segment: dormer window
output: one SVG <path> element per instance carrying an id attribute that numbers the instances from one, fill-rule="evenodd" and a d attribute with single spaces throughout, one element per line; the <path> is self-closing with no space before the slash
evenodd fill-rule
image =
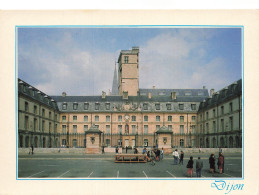
<path id="1" fill-rule="evenodd" d="M 155 104 L 155 106 L 156 110 L 160 110 L 160 104 Z"/>
<path id="2" fill-rule="evenodd" d="M 105 107 L 106 105 L 106 110 L 110 110 L 110 103 L 106 103 L 106 104 Z"/>
<path id="3" fill-rule="evenodd" d="M 89 108 L 89 103 L 84 103 L 84 110 L 88 110 Z"/>
<path id="4" fill-rule="evenodd" d="M 146 110 L 148 110 L 148 104 L 146 103 L 143 104 L 143 109 Z"/>
<path id="5" fill-rule="evenodd" d="M 76 110 L 78 109 L 78 103 L 73 103 L 73 109 Z"/>
<path id="6" fill-rule="evenodd" d="M 66 110 L 67 108 L 67 103 L 63 103 L 62 106 L 62 110 Z"/>
<path id="7" fill-rule="evenodd" d="M 196 110 L 196 104 L 191 104 L 191 108 L 192 110 Z"/>
<path id="8" fill-rule="evenodd" d="M 167 110 L 171 110 L 171 104 L 166 104 Z"/>
<path id="9" fill-rule="evenodd" d="M 179 108 L 180 110 L 184 110 L 184 104 L 179 104 Z"/>
<path id="10" fill-rule="evenodd" d="M 95 103 L 95 110 L 99 110 L 100 106 L 100 104 L 99 103 Z"/>

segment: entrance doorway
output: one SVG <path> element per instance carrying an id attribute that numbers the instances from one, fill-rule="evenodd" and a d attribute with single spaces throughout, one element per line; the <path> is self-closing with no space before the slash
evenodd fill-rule
<path id="1" fill-rule="evenodd" d="M 125 139 L 125 147 L 128 147 L 129 145 L 129 139 Z"/>

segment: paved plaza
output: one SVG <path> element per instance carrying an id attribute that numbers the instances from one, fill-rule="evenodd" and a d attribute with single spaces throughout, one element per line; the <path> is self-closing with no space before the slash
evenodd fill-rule
<path id="1" fill-rule="evenodd" d="M 98 179 L 96 178 L 105 179 L 148 179 L 176 179 L 187 178 L 187 170 L 186 166 L 190 156 L 190 154 L 185 154 L 184 163 L 183 165 L 173 165 L 173 159 L 172 155 L 165 155 L 163 160 L 160 161 L 153 165 L 149 162 L 145 163 L 114 163 L 115 154 L 101 154 L 97 155 L 75 154 L 38 154 L 30 155 L 28 154 L 18 155 L 18 179 L 34 179 L 38 178 L 45 179 L 75 179 L 79 178 L 86 179 Z M 194 174 L 193 179 L 197 179 L 195 171 L 195 161 L 199 155 L 203 161 L 204 166 L 202 171 L 202 175 L 201 179 L 210 178 L 242 178 L 242 153 L 225 153 L 225 170 L 223 174 L 219 174 L 216 167 L 216 174 L 209 173 L 209 163 L 208 161 L 210 154 L 204 153 L 197 153 L 192 155 L 194 158 Z"/>

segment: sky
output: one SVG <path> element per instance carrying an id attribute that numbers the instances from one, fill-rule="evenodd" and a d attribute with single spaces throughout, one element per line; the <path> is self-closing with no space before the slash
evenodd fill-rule
<path id="1" fill-rule="evenodd" d="M 209 90 L 212 88 L 217 91 L 242 78 L 242 32 L 241 28 L 183 28 L 154 26 L 150 27 L 144 26 L 139 27 L 83 27 L 77 28 L 71 27 L 63 28 L 51 27 L 47 28 L 43 27 L 18 27 L 17 49 L 18 63 L 17 67 L 18 77 L 36 88 L 49 95 L 61 95 L 63 91 L 70 95 L 101 95 L 103 91 L 108 92 L 112 90 L 112 84 L 115 65 L 117 61 L 121 50 L 126 50 L 130 49 L 134 46 L 138 46 L 140 51 L 139 62 L 139 84 L 140 88 L 151 88 L 156 85 L 156 88 L 177 89 L 196 89 L 205 87 Z"/>

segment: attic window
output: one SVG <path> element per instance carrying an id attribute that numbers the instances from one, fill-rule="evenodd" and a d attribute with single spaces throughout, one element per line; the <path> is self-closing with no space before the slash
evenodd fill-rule
<path id="1" fill-rule="evenodd" d="M 155 106 L 156 110 L 160 110 L 160 104 L 155 104 Z"/>
<path id="2" fill-rule="evenodd" d="M 189 91 L 187 92 L 185 92 L 185 96 L 191 96 L 193 94 Z"/>
<path id="3" fill-rule="evenodd" d="M 198 96 L 203 96 L 205 94 L 202 92 L 198 92 Z"/>
<path id="4" fill-rule="evenodd" d="M 76 110 L 78 109 L 78 103 L 73 103 L 73 109 Z"/>
<path id="5" fill-rule="evenodd" d="M 106 103 L 106 110 L 110 110 L 110 103 Z"/>
<path id="6" fill-rule="evenodd" d="M 196 110 L 196 104 L 191 104 L 191 108 L 192 110 Z"/>
<path id="7" fill-rule="evenodd" d="M 62 106 L 62 110 L 66 110 L 67 108 L 67 103 L 63 103 Z"/>
<path id="8" fill-rule="evenodd" d="M 171 110 L 171 104 L 166 104 L 167 110 Z"/>
<path id="9" fill-rule="evenodd" d="M 100 106 L 100 104 L 99 103 L 95 103 L 95 110 L 99 110 Z"/>
<path id="10" fill-rule="evenodd" d="M 89 103 L 84 103 L 84 110 L 88 110 L 89 108 Z"/>
<path id="11" fill-rule="evenodd" d="M 180 110 L 184 110 L 184 104 L 179 104 L 179 108 Z"/>
<path id="12" fill-rule="evenodd" d="M 146 103 L 143 104 L 143 109 L 146 110 L 148 110 L 148 104 Z"/>

